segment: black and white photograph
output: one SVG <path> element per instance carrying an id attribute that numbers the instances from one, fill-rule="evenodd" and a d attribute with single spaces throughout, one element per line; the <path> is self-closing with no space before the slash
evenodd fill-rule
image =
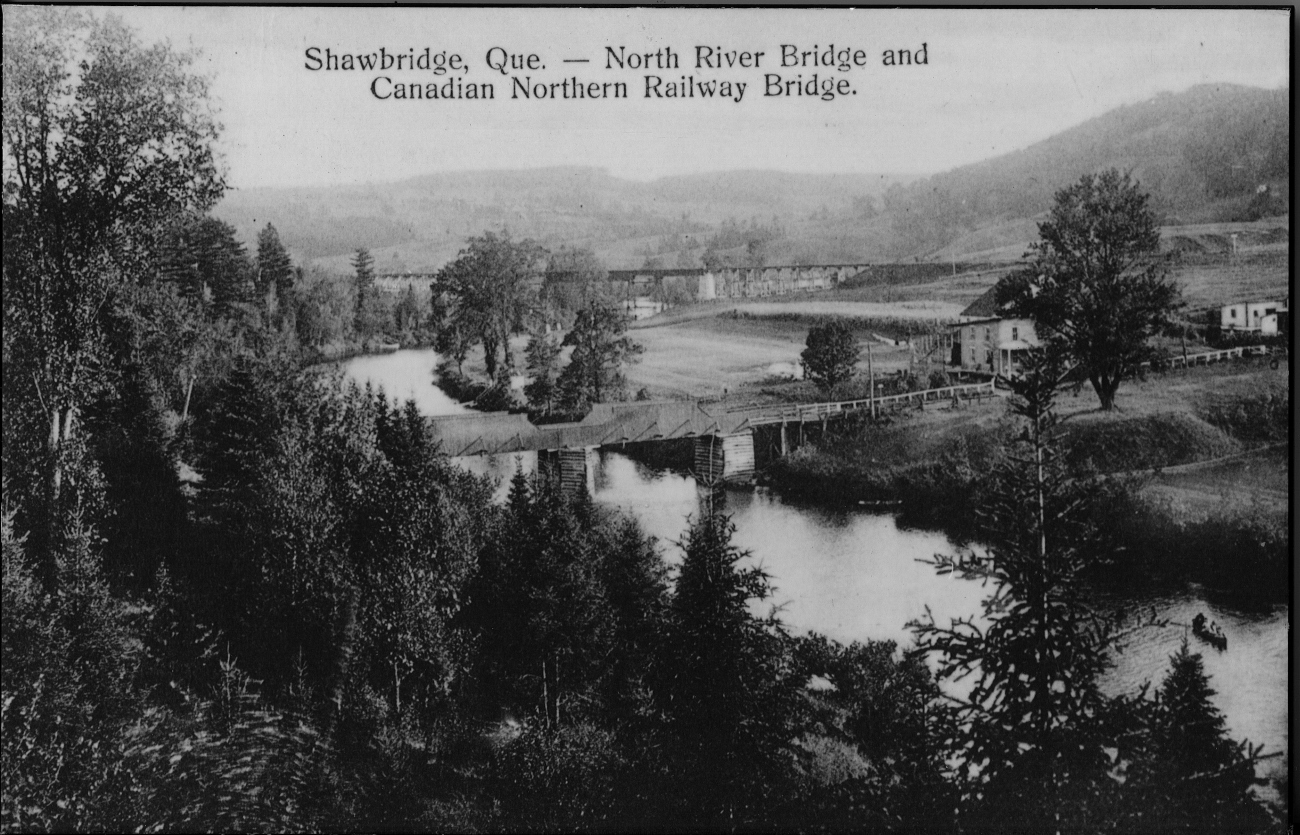
<path id="1" fill-rule="evenodd" d="M 1293 7 L 976 8 L 122 6 L 3 4 L 3 599 L 0 603 L 0 832 L 446 832 L 1281 833 L 1291 831 L 1290 194 Z"/>

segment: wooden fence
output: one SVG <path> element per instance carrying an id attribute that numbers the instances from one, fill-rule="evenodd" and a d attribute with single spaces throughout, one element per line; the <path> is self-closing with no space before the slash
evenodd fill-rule
<path id="1" fill-rule="evenodd" d="M 1230 359 L 1251 356 L 1263 356 L 1269 354 L 1268 347 L 1260 345 L 1253 346 L 1243 346 L 1227 349 L 1189 354 L 1185 357 L 1181 355 L 1171 356 L 1168 361 L 1168 367 L 1193 367 L 1199 365 L 1205 365 Z M 1151 362 L 1143 362 L 1140 367 L 1147 368 L 1151 366 Z"/>
<path id="2" fill-rule="evenodd" d="M 754 426 L 790 422 L 820 421 L 865 411 L 889 409 L 929 402 L 950 402 L 954 400 L 978 400 L 996 396 L 993 381 L 930 389 L 865 399 L 808 404 L 785 404 L 767 405 L 759 404 L 729 408 L 726 412 L 730 415 L 745 415 L 747 424 Z"/>

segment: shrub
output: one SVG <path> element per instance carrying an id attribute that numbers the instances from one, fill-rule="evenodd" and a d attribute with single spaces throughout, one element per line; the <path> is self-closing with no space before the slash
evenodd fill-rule
<path id="1" fill-rule="evenodd" d="M 1065 424 L 1066 461 L 1073 472 L 1116 472 L 1179 465 L 1240 452 L 1240 445 L 1232 438 L 1197 417 L 1175 412 L 1115 420 L 1113 416 L 1090 415 L 1079 421 Z"/>
<path id="2" fill-rule="evenodd" d="M 601 831 L 610 829 L 617 805 L 620 775 L 627 767 L 626 761 L 617 750 L 612 733 L 587 724 L 551 729 L 532 726 L 501 752 L 493 764 L 491 782 L 495 794 L 502 803 L 503 822 L 507 831 Z"/>
<path id="3" fill-rule="evenodd" d="M 1249 443 L 1273 443 L 1289 439 L 1291 397 L 1289 385 L 1275 382 L 1256 395 L 1230 400 L 1219 400 L 1206 406 L 1203 411 L 1203 417 L 1207 422 L 1234 437 Z"/>
<path id="4" fill-rule="evenodd" d="M 852 378 L 855 374 L 859 351 L 852 329 L 845 323 L 833 319 L 814 325 L 809 331 L 801 360 L 805 378 L 813 381 L 824 392 L 829 391 L 839 384 Z"/>

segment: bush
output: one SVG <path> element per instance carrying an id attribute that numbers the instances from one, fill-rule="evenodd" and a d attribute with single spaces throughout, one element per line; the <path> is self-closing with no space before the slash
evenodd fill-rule
<path id="1" fill-rule="evenodd" d="M 328 751 L 308 721 L 260 707 L 255 699 L 245 698 L 230 712 L 218 702 L 199 701 L 188 711 L 176 713 L 149 708 L 125 734 L 121 756 L 125 773 L 129 774 L 137 826 L 146 831 L 317 831 L 329 817 L 325 763 Z"/>
<path id="2" fill-rule="evenodd" d="M 809 331 L 801 360 L 805 378 L 811 380 L 825 393 L 839 384 L 852 378 L 856 372 L 859 350 L 851 328 L 842 322 L 834 319 L 814 325 Z"/>
<path id="3" fill-rule="evenodd" d="M 806 446 L 769 464 L 764 473 L 785 492 L 837 504 L 853 504 L 859 502 L 902 501 L 901 522 L 918 527 L 937 527 L 959 537 L 972 534 L 984 476 L 1002 456 L 995 437 L 987 434 L 959 435 L 934 449 L 897 464 L 874 460 L 871 454 L 890 438 L 888 430 L 868 429 L 861 440 Z"/>
<path id="4" fill-rule="evenodd" d="M 1241 451 L 1241 446 L 1231 437 L 1197 417 L 1175 412 L 1117 419 L 1113 416 L 1091 415 L 1064 424 L 1067 463 L 1074 472 L 1093 472 L 1104 473 L 1172 466 L 1220 457 Z"/>
<path id="5" fill-rule="evenodd" d="M 1289 385 L 1274 382 L 1257 395 L 1231 400 L 1218 400 L 1203 408 L 1203 417 L 1207 422 L 1232 436 L 1248 443 L 1273 443 L 1285 441 L 1289 439 L 1291 395 Z"/>
<path id="6" fill-rule="evenodd" d="M 505 831 L 604 831 L 610 829 L 618 805 L 620 776 L 628 764 L 617 750 L 612 733 L 590 725 L 582 724 L 552 729 L 531 726 L 499 754 L 492 767 L 491 782 L 495 796 L 501 800 Z"/>
<path id="7" fill-rule="evenodd" d="M 489 384 L 460 373 L 452 362 L 445 360 L 438 366 L 437 386 L 447 395 L 462 403 L 472 403 L 481 411 L 504 411 L 512 408 L 516 405 L 513 391 L 501 384 Z"/>
<path id="8" fill-rule="evenodd" d="M 1132 481 L 1114 481 L 1107 485 L 1089 513 L 1107 535 L 1110 550 L 1116 555 L 1100 579 L 1110 579 L 1128 585 L 1136 576 L 1173 579 L 1178 582 L 1191 580 L 1256 599 L 1285 600 L 1289 587 L 1290 551 L 1286 517 L 1254 504 L 1229 506 L 1205 519 L 1184 519 L 1165 501 L 1139 495 L 1140 484 Z"/>

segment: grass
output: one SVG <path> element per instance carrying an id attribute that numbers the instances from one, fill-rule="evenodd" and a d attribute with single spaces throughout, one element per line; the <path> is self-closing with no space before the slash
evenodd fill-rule
<path id="1" fill-rule="evenodd" d="M 953 320 L 964 306 L 959 303 L 921 297 L 889 301 L 857 299 L 874 288 L 861 288 L 801 293 L 754 299 L 723 299 L 679 307 L 636 322 L 630 327 L 633 332 L 678 324 L 691 320 L 715 318 L 737 310 L 758 317 L 789 313 L 795 308 L 809 316 L 845 316 L 865 318 L 896 318 L 913 320 L 919 323 Z"/>
<path id="2" fill-rule="evenodd" d="M 1067 423 L 1067 460 L 1072 468 L 1080 472 L 1109 473 L 1174 466 L 1230 455 L 1242 451 L 1242 445 L 1238 440 L 1193 414 L 1175 411 L 1150 414 L 1112 416 L 1094 412 L 1081 415 L 1082 419 Z"/>
<path id="3" fill-rule="evenodd" d="M 1193 309 L 1218 308 L 1230 302 L 1269 299 L 1286 299 L 1289 295 L 1289 252 L 1265 250 L 1257 252 L 1247 252 L 1235 257 L 1224 253 L 1187 258 L 1184 263 L 1175 266 L 1172 273 L 1182 290 L 1185 302 Z"/>
<path id="4" fill-rule="evenodd" d="M 901 521 L 908 525 L 941 529 L 963 539 L 974 535 L 976 524 L 974 513 L 982 479 L 1002 459 L 1002 442 L 1011 429 L 1000 401 L 956 411 L 941 409 L 895 413 L 889 425 L 850 425 L 767 466 L 762 477 L 789 493 L 833 504 L 901 500 L 903 509 Z"/>
<path id="5" fill-rule="evenodd" d="M 1289 368 L 1285 362 L 1277 371 L 1256 360 L 1151 375 L 1121 387 L 1122 410 L 1102 413 L 1089 389 L 1059 400 L 1067 442 L 1067 462 L 1076 474 L 1125 473 L 1132 477 L 1116 481 L 1111 503 L 1099 518 L 1114 534 L 1134 571 L 1161 574 L 1182 580 L 1193 576 L 1223 589 L 1246 585 L 1253 594 L 1271 594 L 1284 585 L 1289 556 L 1286 532 L 1289 495 Z M 827 437 L 769 465 L 763 476 L 781 489 L 827 501 L 851 502 L 902 499 L 904 523 L 940 528 L 959 538 L 975 535 L 974 507 L 979 504 L 985 477 L 1001 458 L 1002 441 L 1013 427 L 1004 410 L 995 404 L 956 412 L 940 409 L 909 415 L 889 427 L 869 426 Z M 1226 567 L 1225 553 L 1240 561 L 1239 574 Z"/>
<path id="6" fill-rule="evenodd" d="M 630 336 L 646 348 L 638 363 L 627 370 L 630 388 L 634 391 L 644 387 L 651 397 L 723 399 L 742 402 L 795 401 L 804 402 L 824 399 L 807 383 L 794 381 L 809 327 L 818 317 L 805 307 L 770 305 L 771 311 L 759 314 L 746 307 L 718 315 L 682 319 L 671 324 L 630 330 Z M 921 323 L 902 317 L 881 315 L 869 318 L 853 316 L 863 350 L 858 365 L 859 376 L 865 379 L 868 371 L 867 345 L 870 333 L 903 335 L 909 325 L 920 327 Z M 879 379 L 908 368 L 911 358 L 907 348 L 871 341 L 871 365 Z"/>
<path id="7" fill-rule="evenodd" d="M 1145 495 L 1162 501 L 1177 518 L 1192 520 L 1209 519 L 1232 505 L 1252 507 L 1285 520 L 1289 498 L 1289 446 L 1277 445 L 1247 452 L 1225 460 L 1164 470 L 1151 476 L 1144 490 Z"/>
<path id="8" fill-rule="evenodd" d="M 1138 492 L 1117 490 L 1108 503 L 1094 509 L 1096 523 L 1109 536 L 1116 551 L 1108 580 L 1122 584 L 1154 577 L 1183 581 L 1192 580 L 1235 595 L 1241 604 L 1282 602 L 1288 598 L 1291 557 L 1287 511 L 1239 493 L 1223 493 L 1213 504 L 1191 511 L 1176 498 L 1149 487 Z"/>

